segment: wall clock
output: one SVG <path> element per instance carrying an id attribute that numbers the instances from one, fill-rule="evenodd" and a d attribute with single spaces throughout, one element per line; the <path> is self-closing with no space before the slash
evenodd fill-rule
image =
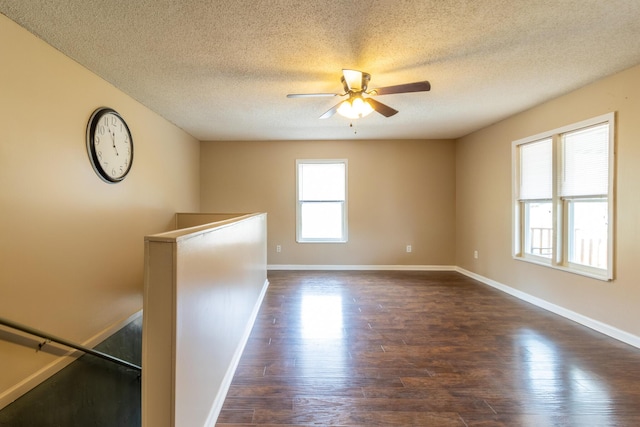
<path id="1" fill-rule="evenodd" d="M 114 109 L 102 107 L 93 112 L 88 122 L 86 136 L 87 149 L 91 164 L 94 170 L 101 179 L 108 183 L 116 183 L 122 181 L 130 171 L 133 159 L 133 142 L 131 133 L 124 119 Z"/>

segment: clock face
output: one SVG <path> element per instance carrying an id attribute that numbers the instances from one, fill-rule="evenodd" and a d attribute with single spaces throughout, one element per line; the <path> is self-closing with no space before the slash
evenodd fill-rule
<path id="1" fill-rule="evenodd" d="M 87 150 L 93 167 L 100 178 L 109 183 L 114 183 L 122 181 L 131 169 L 133 157 L 133 143 L 130 131 L 126 123 L 115 110 L 108 108 L 100 108 L 94 112 L 89 121 L 87 129 Z"/>

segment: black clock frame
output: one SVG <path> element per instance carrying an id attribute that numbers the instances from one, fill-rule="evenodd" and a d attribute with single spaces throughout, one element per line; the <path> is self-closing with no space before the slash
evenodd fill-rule
<path id="1" fill-rule="evenodd" d="M 111 108 L 106 107 L 102 107 L 95 110 L 92 114 L 87 125 L 86 140 L 87 150 L 92 167 L 98 176 L 104 181 L 111 184 L 121 182 L 128 174 L 132 167 L 134 155 L 134 147 L 132 135 L 127 123 L 118 112 Z M 99 161 L 94 142 L 97 125 L 101 118 L 106 114 L 111 114 L 115 115 L 119 118 L 126 129 L 129 136 L 131 153 L 130 161 L 126 170 L 121 177 L 115 178 L 111 177 L 102 167 Z"/>

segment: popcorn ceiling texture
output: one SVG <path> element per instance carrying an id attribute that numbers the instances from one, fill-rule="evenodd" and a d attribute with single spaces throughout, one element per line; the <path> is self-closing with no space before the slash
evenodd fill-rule
<path id="1" fill-rule="evenodd" d="M 309 1 L 289 0 L 178 0 L 39 0 L 0 0 L 0 12 L 200 140 L 340 139 L 349 138 L 373 139 L 456 138 L 608 75 L 640 63 L 640 2 L 635 0 L 368 0 Z M 286 99 L 286 93 L 341 92 L 341 68 L 355 68 L 372 74 L 370 88 L 427 80 L 432 84 L 431 92 L 380 96 L 376 98 L 401 112 L 389 119 L 375 113 L 356 123 L 357 135 L 342 116 L 319 121 L 318 117 L 341 99 L 337 97 Z"/>

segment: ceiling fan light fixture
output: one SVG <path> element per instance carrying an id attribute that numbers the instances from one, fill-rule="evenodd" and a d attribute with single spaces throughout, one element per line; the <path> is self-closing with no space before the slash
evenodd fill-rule
<path id="1" fill-rule="evenodd" d="M 347 99 L 336 104 L 319 117 L 321 119 L 327 119 L 333 116 L 336 112 L 349 119 L 357 119 L 365 117 L 375 110 L 386 118 L 391 117 L 399 112 L 391 107 L 378 101 L 372 97 L 365 97 L 362 95 L 382 95 L 429 91 L 431 88 L 429 81 L 424 81 L 376 88 L 372 90 L 367 90 L 371 75 L 357 70 L 343 69 L 343 73 L 341 80 L 344 89 L 344 93 L 309 93 L 287 94 L 288 98 L 336 96 L 349 96 Z"/>
<path id="2" fill-rule="evenodd" d="M 368 101 L 361 96 L 352 96 L 348 99 L 342 102 L 337 111 L 337 113 L 347 118 L 351 119 L 355 119 L 362 118 L 368 115 L 374 111 L 373 107 L 372 107 Z"/>

